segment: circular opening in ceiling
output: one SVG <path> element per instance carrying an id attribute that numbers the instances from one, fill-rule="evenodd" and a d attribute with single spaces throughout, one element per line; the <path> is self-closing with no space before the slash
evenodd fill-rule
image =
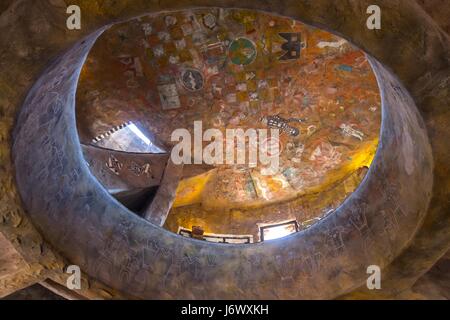
<path id="1" fill-rule="evenodd" d="M 89 275 L 123 292 L 139 298 L 222 299 L 280 299 L 333 298 L 366 283 L 368 265 L 377 265 L 383 268 L 402 252 L 417 231 L 425 215 L 430 200 L 433 180 L 431 149 L 423 120 L 413 100 L 401 83 L 382 63 L 393 63 L 388 57 L 392 50 L 400 50 L 403 44 L 392 43 L 388 54 L 384 51 L 380 62 L 369 58 L 381 89 L 383 116 L 379 146 L 369 173 L 357 189 L 330 215 L 305 230 L 274 241 L 265 241 L 256 245 L 213 244 L 209 242 L 182 238 L 140 218 L 115 201 L 93 176 L 86 165 L 75 126 L 75 92 L 81 69 L 86 57 L 95 41 L 109 25 L 95 31 L 55 59 L 31 88 L 24 102 L 16 124 L 12 154 L 16 173 L 16 182 L 25 207 L 33 223 L 52 246 Z M 319 1 L 314 9 L 323 14 L 312 22 L 334 29 L 336 16 L 324 14 L 332 7 Z M 360 43 L 370 53 L 386 50 L 382 42 L 364 41 Z M 359 34 L 350 27 L 354 24 L 342 19 L 342 28 L 349 39 L 357 39 Z M 294 6 L 289 14 L 299 19 L 309 16 L 308 9 Z M 256 7 L 270 8 L 260 2 L 250 1 Z M 402 66 L 412 65 L 410 59 L 400 61 Z M 339 7 L 344 11 L 349 5 L 344 5 Z M 394 18 L 392 26 L 399 26 Z M 100 19 L 102 24 L 109 22 Z M 169 187 L 164 185 L 157 190 Z"/>
<path id="2" fill-rule="evenodd" d="M 364 177 L 376 152 L 381 124 L 381 101 L 376 79 L 364 53 L 342 38 L 291 19 L 257 11 L 209 8 L 150 15 L 112 26 L 99 37 L 89 54 L 81 72 L 76 96 L 77 127 L 84 154 L 93 174 L 113 196 L 134 212 L 174 233 L 213 242 L 248 243 L 270 240 L 306 229 L 332 212 L 355 190 Z M 150 211 L 159 208 L 156 218 Z"/>

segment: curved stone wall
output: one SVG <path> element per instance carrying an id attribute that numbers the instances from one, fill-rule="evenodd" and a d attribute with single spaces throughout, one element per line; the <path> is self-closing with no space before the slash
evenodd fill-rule
<path id="1" fill-rule="evenodd" d="M 74 97 L 78 75 L 86 54 L 102 29 L 78 43 L 49 66 L 28 94 L 19 117 L 14 138 L 13 155 L 17 173 L 17 183 L 25 206 L 34 223 L 51 244 L 90 275 L 117 289 L 141 298 L 292 298 L 332 298 L 356 288 L 365 283 L 367 266 L 375 264 L 384 267 L 400 254 L 416 232 L 426 212 L 431 195 L 433 160 L 425 126 L 412 99 L 402 85 L 382 65 L 371 58 L 379 82 L 383 100 L 383 121 L 379 150 L 366 178 L 356 192 L 335 212 L 309 229 L 282 239 L 246 246 L 213 244 L 179 237 L 153 225 L 134 215 L 113 199 L 91 175 L 83 160 L 74 122 Z M 286 7 L 277 4 L 273 11 L 278 12 Z M 293 18 L 302 18 L 301 14 L 292 14 Z"/>

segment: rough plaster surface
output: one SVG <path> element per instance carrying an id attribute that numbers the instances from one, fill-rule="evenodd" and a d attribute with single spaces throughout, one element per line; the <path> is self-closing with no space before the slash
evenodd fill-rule
<path id="1" fill-rule="evenodd" d="M 398 290 L 410 285 L 424 272 L 447 250 L 450 236 L 449 225 L 449 178 L 447 165 L 449 161 L 448 134 L 448 91 L 448 37 L 423 16 L 419 8 L 409 1 L 378 1 L 383 7 L 392 9 L 383 17 L 383 30 L 375 32 L 363 28 L 365 22 L 364 9 L 369 5 L 367 1 L 349 1 L 338 5 L 330 1 L 285 1 L 281 3 L 255 2 L 219 1 L 213 5 L 232 7 L 256 7 L 296 18 L 337 31 L 364 49 L 393 71 L 411 94 L 424 118 L 433 150 L 434 166 L 434 184 L 431 203 L 423 226 L 399 257 L 385 269 L 386 280 L 382 294 L 386 296 L 395 296 Z M 10 219 L 3 219 L 1 230 L 11 240 L 19 238 L 29 239 L 28 245 L 22 241 L 15 243 L 19 250 L 29 253 L 26 258 L 38 261 L 47 256 L 47 264 L 53 263 L 52 254 L 42 254 L 42 250 L 33 252 L 32 248 L 41 247 L 48 248 L 29 224 L 23 213 L 13 181 L 9 155 L 10 133 L 15 113 L 29 88 L 43 68 L 44 62 L 65 48 L 69 47 L 74 40 L 119 17 L 128 18 L 144 12 L 161 10 L 160 3 L 154 2 L 135 1 L 131 7 L 127 1 L 112 5 L 101 5 L 95 1 L 74 1 L 85 8 L 85 26 L 81 32 L 70 33 L 60 28 L 58 32 L 52 33 L 53 41 L 42 41 L 39 37 L 45 36 L 45 30 L 34 31 L 35 37 L 27 37 L 29 44 L 22 40 L 9 41 L 11 36 L 2 38 L 2 49 L 2 64 L 16 62 L 17 69 L 7 71 L 1 76 L 2 96 L 6 103 L 2 104 L 1 135 L 2 150 L 2 188 L 7 188 L 1 200 L 2 205 L 8 206 L 0 213 Z M 153 279 L 149 279 L 146 285 L 163 287 L 168 298 L 173 291 L 174 279 L 183 280 L 173 276 L 179 272 L 168 267 L 171 258 L 186 250 L 201 250 L 205 244 L 186 241 L 168 251 L 166 246 L 150 245 L 149 249 L 159 253 L 160 259 L 154 267 Z M 340 264 L 331 263 L 315 276 L 326 274 L 337 280 L 328 286 L 324 296 L 334 297 L 337 293 L 347 291 L 356 285 L 362 284 L 362 268 L 353 265 L 354 278 L 341 280 L 337 267 L 344 265 L 350 253 L 357 257 L 362 251 L 349 246 L 347 254 L 339 255 Z M 265 283 L 260 283 L 262 292 L 248 292 L 256 286 L 247 282 L 257 277 L 252 275 L 248 277 L 244 277 L 248 284 L 243 292 L 239 291 L 240 284 L 233 282 L 210 297 L 227 296 L 234 290 L 243 297 L 268 295 L 280 297 L 286 297 L 286 292 L 263 290 Z M 278 270 L 291 270 L 288 263 L 296 263 L 295 258 L 286 260 L 272 258 L 262 269 L 260 274 L 269 274 L 275 279 L 274 273 Z M 412 195 L 426 207 L 426 195 L 421 198 L 414 188 L 425 189 L 427 184 L 417 180 L 415 184 L 405 183 L 409 190 L 400 189 L 399 203 Z M 401 251 L 411 235 L 410 229 L 406 234 L 398 234 L 402 238 L 386 248 L 394 248 L 392 256 L 384 258 L 381 264 L 385 265 Z M 413 201 L 405 207 L 408 222 L 417 227 L 422 209 L 415 212 L 411 209 L 418 204 Z M 251 271 L 249 265 L 238 264 L 233 261 L 226 264 L 231 278 L 237 278 L 237 269 L 242 274 Z M 381 214 L 367 213 L 368 222 L 376 236 L 381 229 L 379 218 Z M 200 1 L 175 4 L 168 0 L 163 4 L 165 9 L 177 9 L 187 6 L 200 6 L 207 3 Z M 160 230 L 139 221 L 131 234 L 138 238 L 143 229 Z M 57 5 L 53 8 L 50 4 L 43 2 L 50 7 L 48 12 L 54 11 L 59 20 L 63 20 L 65 8 Z M 303 287 L 303 291 L 292 297 L 314 297 L 318 290 Z M 125 278 L 109 279 L 109 275 L 101 274 L 100 278 L 120 287 Z M 411 126 L 405 132 L 416 130 L 414 119 L 419 117 L 408 105 Z M 400 160 L 419 149 L 403 148 L 396 164 L 400 166 Z M 354 204 L 349 200 L 342 208 L 343 214 L 334 216 L 332 220 L 341 218 Z M 395 141 L 400 147 L 411 144 L 403 132 L 399 132 L 402 139 Z M 189 272 L 196 269 L 197 261 L 190 254 L 186 262 L 194 265 L 185 269 Z M 14 21 L 8 21 L 4 12 L 0 18 L 1 29 L 9 23 L 21 24 Z M 129 212 L 122 212 L 123 208 L 110 203 L 117 215 L 128 216 Z M 343 239 L 357 238 L 358 229 L 354 227 Z M 237 254 L 240 249 L 229 248 L 221 259 Z M 418 163 L 419 171 L 431 170 L 431 164 Z M 297 238 L 293 236 L 284 240 L 284 244 L 293 246 Z M 307 282 L 305 275 L 284 275 L 292 278 Z M 276 241 L 260 251 L 277 250 Z M 404 171 L 396 170 L 407 179 L 417 178 L 413 170 L 413 178 Z M 208 256 L 201 255 L 199 263 L 202 268 L 205 264 Z M 423 138 L 422 142 L 426 141 L 425 133 L 420 130 L 413 134 Z M 194 289 L 191 290 L 193 297 L 207 294 Z M 153 297 L 158 293 L 146 291 L 144 286 L 142 294 Z M 19 1 L 12 5 L 17 11 L 23 6 L 23 2 Z M 219 278 L 208 282 L 211 288 L 217 285 Z M 19 227 L 14 228 L 11 220 L 22 221 Z M 224 267 L 219 265 L 216 269 L 209 271 L 210 276 Z M 111 268 L 116 268 L 123 261 L 116 261 L 111 264 Z M 20 75 L 13 89 L 11 84 L 16 75 Z M 378 172 L 376 165 L 371 174 L 372 179 Z M 376 256 L 379 250 L 370 250 L 369 255 Z M 76 260 L 81 260 L 84 253 L 77 257 L 67 256 Z M 180 298 L 188 293 L 182 290 L 178 292 Z M 382 145 L 387 146 L 392 138 L 387 138 Z M 29 211 L 35 215 L 47 216 L 44 212 L 40 213 Z M 137 244 L 132 243 L 138 251 L 144 249 Z M 31 14 L 21 8 L 25 20 L 29 19 L 24 13 Z M 415 137 L 411 141 L 421 144 L 421 140 Z M 431 173 L 422 180 L 430 182 Z M 314 241 L 314 237 L 308 237 L 308 242 L 321 243 Z M 43 57 L 39 66 L 33 63 Z M 369 211 L 376 209 L 369 200 L 370 207 Z M 89 177 L 87 186 L 92 187 L 92 182 Z M 418 161 L 427 162 L 419 157 L 413 157 Z M 130 229 L 110 225 L 121 230 Z M 177 239 L 169 237 L 169 244 Z M 89 272 L 95 273 L 92 267 L 88 267 Z M 323 286 L 321 282 L 314 282 L 319 287 Z M 400 89 L 400 95 L 404 94 L 406 90 Z M 158 273 L 168 276 L 158 278 Z M 128 290 L 134 286 L 128 283 Z M 332 266 L 334 272 L 327 270 Z M 69 39 L 64 38 L 65 34 L 69 35 Z M 364 185 L 370 184 L 369 178 Z M 352 19 L 344 18 L 352 15 Z M 53 6 L 59 2 L 53 1 Z"/>

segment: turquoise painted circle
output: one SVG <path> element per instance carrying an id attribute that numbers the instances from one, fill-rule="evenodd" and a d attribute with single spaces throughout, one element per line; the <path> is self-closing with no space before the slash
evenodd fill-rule
<path id="1" fill-rule="evenodd" d="M 255 44 L 250 40 L 246 38 L 236 38 L 230 45 L 228 54 L 232 63 L 238 65 L 247 65 L 252 63 L 255 59 L 257 55 L 257 50 Z"/>

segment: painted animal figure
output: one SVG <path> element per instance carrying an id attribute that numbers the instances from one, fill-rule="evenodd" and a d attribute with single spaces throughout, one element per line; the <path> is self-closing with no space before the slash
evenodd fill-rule
<path id="1" fill-rule="evenodd" d="M 297 122 L 301 123 L 305 121 L 305 119 L 293 118 L 285 119 L 277 115 L 273 115 L 275 116 L 266 116 L 261 119 L 262 122 L 266 124 L 270 128 L 275 128 L 279 129 L 288 134 L 292 136 L 298 136 L 300 132 L 298 129 L 290 125 L 289 126 L 289 122 Z"/>

